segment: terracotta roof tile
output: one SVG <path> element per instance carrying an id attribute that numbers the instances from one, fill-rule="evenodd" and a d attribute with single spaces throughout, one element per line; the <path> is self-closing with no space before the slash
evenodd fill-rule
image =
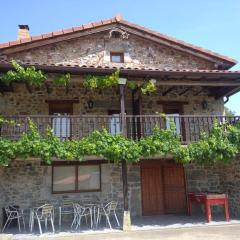
<path id="1" fill-rule="evenodd" d="M 118 22 L 131 28 L 135 28 L 135 29 L 154 36 L 161 39 L 169 42 L 175 44 L 188 48 L 194 51 L 197 51 L 203 54 L 220 59 L 229 63 L 233 65 L 237 63 L 234 59 L 228 57 L 200 47 L 196 46 L 166 35 L 151 30 L 133 23 L 131 23 L 123 19 L 121 15 L 118 15 L 113 18 L 99 21 L 97 22 L 86 24 L 81 26 L 77 26 L 72 28 L 65 29 L 58 31 L 44 34 L 40 35 L 34 36 L 28 39 L 25 39 L 23 42 L 19 41 L 12 41 L 5 43 L 0 43 L 0 49 L 10 48 L 10 47 L 19 45 L 23 44 L 27 44 L 31 42 L 38 41 L 62 35 L 93 28 L 106 25 L 113 23 L 117 23 Z"/>
<path id="2" fill-rule="evenodd" d="M 49 32 L 51 33 L 42 34 L 42 38 L 44 39 L 48 38 L 53 37 L 53 32 Z"/>
<path id="3" fill-rule="evenodd" d="M 10 47 L 11 46 L 15 46 L 21 44 L 21 41 L 19 40 L 15 40 L 17 41 L 13 41 L 9 42 Z"/>
<path id="4" fill-rule="evenodd" d="M 31 39 L 32 41 L 41 40 L 42 39 L 42 35 L 34 35 L 36 36 L 32 36 Z"/>
<path id="5" fill-rule="evenodd" d="M 82 25 L 80 26 L 73 27 L 74 32 L 75 31 L 79 31 L 83 30 L 83 26 Z"/>
<path id="6" fill-rule="evenodd" d="M 7 43 L 1 43 L 0 46 L 1 48 L 5 48 L 10 46 L 10 42 L 5 42 Z"/>
<path id="7" fill-rule="evenodd" d="M 84 30 L 88 29 L 93 28 L 93 24 L 91 23 L 83 25 Z"/>
<path id="8" fill-rule="evenodd" d="M 64 30 L 61 30 L 53 32 L 53 36 L 56 36 L 63 35 L 64 32 L 62 31 Z"/>
<path id="9" fill-rule="evenodd" d="M 107 20 L 102 20 L 102 25 L 104 25 L 112 23 L 112 20 L 111 22 L 112 19 L 105 19 Z"/>
<path id="10" fill-rule="evenodd" d="M 239 74 L 239 78 L 240 76 L 240 70 L 231 71 L 229 70 L 218 70 L 198 69 L 169 69 L 167 70 L 155 68 L 145 67 L 138 67 L 140 68 L 135 67 L 131 68 L 132 67 L 126 67 L 122 66 L 121 68 L 120 66 L 120 70 L 130 70 L 149 71 L 168 72 L 170 73 L 173 72 L 185 73 L 183 72 L 190 73 L 211 73 L 230 74 Z M 84 65 L 86 64 L 81 65 L 73 63 L 74 64 L 55 63 L 56 64 L 50 63 L 50 64 L 26 61 L 17 61 L 19 64 L 24 65 L 28 65 L 37 67 L 46 66 L 59 67 L 57 66 L 76 68 L 84 68 L 103 69 L 118 69 L 115 67 L 111 67 L 107 65 L 102 66 L 98 65 L 99 66 L 88 65 Z M 6 60 L 0 60 L 0 68 L 5 65 L 7 65 L 11 67 L 11 62 Z"/>
<path id="11" fill-rule="evenodd" d="M 64 34 L 72 33 L 73 32 L 73 28 L 67 28 L 69 29 L 65 29 L 61 30 L 63 31 L 63 35 Z"/>
<path id="12" fill-rule="evenodd" d="M 93 25 L 93 27 L 97 27 L 102 25 L 102 23 L 103 22 L 100 21 L 92 23 Z"/>
<path id="13" fill-rule="evenodd" d="M 23 43 L 31 42 L 32 41 L 31 38 L 23 38 L 25 39 L 21 39 L 20 42 Z"/>

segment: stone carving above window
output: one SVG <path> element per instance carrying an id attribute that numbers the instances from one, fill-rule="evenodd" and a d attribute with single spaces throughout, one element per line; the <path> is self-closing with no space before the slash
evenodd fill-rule
<path id="1" fill-rule="evenodd" d="M 126 32 L 118 28 L 114 28 L 110 30 L 109 33 L 109 38 L 116 38 L 127 39 L 129 38 L 129 34 Z"/>

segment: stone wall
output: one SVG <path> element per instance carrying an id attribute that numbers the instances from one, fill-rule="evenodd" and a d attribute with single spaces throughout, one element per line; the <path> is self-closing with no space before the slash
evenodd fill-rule
<path id="1" fill-rule="evenodd" d="M 121 166 L 112 164 L 101 164 L 101 184 L 102 188 L 100 192 L 75 193 L 69 194 L 70 193 L 62 194 L 52 194 L 52 166 L 42 166 L 40 161 L 36 160 L 17 160 L 12 162 L 10 166 L 0 169 L 3 173 L 0 175 L 1 193 L 4 198 L 1 198 L 1 206 L 16 205 L 20 206 L 25 209 L 27 209 L 34 205 L 38 206 L 41 203 L 45 201 L 56 204 L 65 199 L 69 199 L 75 201 L 91 202 L 100 200 L 103 202 L 107 202 L 110 200 L 118 201 L 118 210 L 121 214 L 123 207 L 123 196 L 121 172 Z M 132 216 L 141 215 L 140 175 L 139 166 L 128 165 L 129 182 L 130 204 L 132 207 Z"/>
<path id="2" fill-rule="evenodd" d="M 6 195 L 4 189 L 4 182 L 2 181 L 0 181 L 0 229 L 2 225 L 2 213 L 3 215 L 2 209 L 5 205 L 6 201 Z M 1 180 L 4 172 L 4 169 L 2 168 L 0 168 L 0 176 Z"/>
<path id="3" fill-rule="evenodd" d="M 185 166 L 186 179 L 187 191 L 195 191 L 202 192 L 200 191 L 213 192 L 223 192 L 228 194 L 229 200 L 230 217 L 239 217 L 240 213 L 240 203 L 239 205 L 240 199 L 240 156 L 237 156 L 231 163 L 227 164 L 216 164 L 208 166 L 204 166 L 196 164 L 190 164 Z M 221 206 L 213 208 L 218 212 L 223 212 L 222 207 Z"/>
<path id="4" fill-rule="evenodd" d="M 2 56 L 1 58 L 18 59 L 25 61 L 35 62 L 47 64 L 48 63 L 56 63 L 98 66 L 113 66 L 122 67 L 120 66 L 138 68 L 148 67 L 168 70 L 169 69 L 214 69 L 214 63 L 209 61 L 184 52 L 185 51 L 179 51 L 169 47 L 132 35 L 127 39 L 124 40 L 115 38 L 109 38 L 109 32 L 104 32 L 75 39 L 61 42 L 24 51 L 6 56 Z M 110 63 L 110 52 L 124 52 L 124 64 L 116 64 Z"/>
<path id="5" fill-rule="evenodd" d="M 121 170 L 121 166 L 110 164 L 101 164 L 102 173 L 101 177 L 102 185 L 102 192 L 63 194 L 52 194 L 51 183 L 51 166 L 42 166 L 38 160 L 15 160 L 9 167 L 1 168 L 0 182 L 1 192 L 1 207 L 13 204 L 18 205 L 24 208 L 28 208 L 39 202 L 46 201 L 53 203 L 57 203 L 64 199 L 68 199 L 80 201 L 95 201 L 98 199 L 105 202 L 111 199 L 119 201 L 118 212 L 122 214 L 123 204 Z M 187 192 L 223 192 L 229 194 L 229 205 L 231 217 L 239 216 L 240 212 L 240 157 L 236 157 L 229 165 L 219 164 L 204 166 L 193 163 L 184 166 L 186 178 L 186 184 Z M 141 188 L 140 167 L 137 165 L 128 165 L 129 196 L 129 203 L 131 210 L 133 216 L 141 216 Z M 196 214 L 202 214 L 202 207 L 197 205 L 193 209 Z M 213 212 L 223 212 L 221 207 L 215 207 Z"/>
<path id="6" fill-rule="evenodd" d="M 73 111 L 74 115 L 89 114 L 108 114 L 108 110 L 119 110 L 120 108 L 118 89 L 117 88 L 107 89 L 100 91 L 87 92 L 80 82 L 82 81 L 82 77 L 73 77 L 73 81 L 66 93 L 65 87 L 57 86 L 50 86 L 48 92 L 45 86 L 32 89 L 32 92 L 29 92 L 24 84 L 14 84 L 14 92 L 7 92 L 0 96 L 0 114 L 7 115 L 36 115 L 40 114 L 45 115 L 49 115 L 49 107 L 46 100 L 71 100 L 75 99 L 79 100 L 79 103 L 73 103 Z M 216 100 L 212 97 L 209 97 L 207 92 L 203 92 L 198 96 L 194 96 L 195 91 L 196 92 L 200 90 L 198 88 L 194 88 L 186 95 L 179 96 L 179 92 L 184 90 L 180 87 L 175 89 L 166 96 L 162 94 L 169 88 L 165 87 L 159 87 L 157 92 L 154 93 L 149 96 L 144 95 L 142 100 L 143 110 L 143 114 L 154 114 L 163 112 L 163 102 L 169 102 L 173 101 L 186 102 L 183 106 L 184 114 L 206 114 L 215 115 L 223 114 L 224 108 L 223 99 Z M 132 114 L 131 92 L 126 89 L 126 110 L 127 114 Z M 204 100 L 208 101 L 208 108 L 204 110 L 202 107 L 202 101 Z M 89 109 L 86 103 L 91 99 L 94 103 L 93 108 Z"/>

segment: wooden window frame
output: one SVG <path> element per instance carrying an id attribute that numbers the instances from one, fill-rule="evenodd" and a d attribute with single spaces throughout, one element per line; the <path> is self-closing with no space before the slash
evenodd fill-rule
<path id="1" fill-rule="evenodd" d="M 110 52 L 110 62 L 115 63 L 124 63 L 124 53 L 122 52 Z M 116 62 L 112 60 L 114 59 L 111 59 L 115 56 L 119 56 L 120 58 L 120 62 Z"/>
<path id="2" fill-rule="evenodd" d="M 89 163 L 83 163 L 75 162 L 75 161 L 72 163 L 61 161 L 59 161 L 52 165 L 52 177 L 51 182 L 52 194 L 59 194 L 74 193 L 93 192 L 101 192 L 102 188 L 101 177 L 101 163 L 97 163 L 93 161 L 93 163 L 87 162 Z M 54 191 L 53 187 L 54 183 L 54 168 L 59 167 L 68 167 L 66 166 L 71 166 L 75 167 L 75 188 L 74 190 L 62 191 Z M 99 166 L 99 187 L 98 189 L 80 190 L 78 188 L 78 170 L 79 166 L 94 166 Z"/>

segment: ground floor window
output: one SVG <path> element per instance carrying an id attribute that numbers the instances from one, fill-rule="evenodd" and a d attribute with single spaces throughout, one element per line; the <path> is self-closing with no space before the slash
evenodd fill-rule
<path id="1" fill-rule="evenodd" d="M 99 164 L 83 165 L 66 165 L 61 164 L 57 165 L 53 165 L 52 168 L 52 192 L 55 193 L 64 193 L 83 192 L 87 192 L 100 191 L 101 189 L 101 165 Z"/>

